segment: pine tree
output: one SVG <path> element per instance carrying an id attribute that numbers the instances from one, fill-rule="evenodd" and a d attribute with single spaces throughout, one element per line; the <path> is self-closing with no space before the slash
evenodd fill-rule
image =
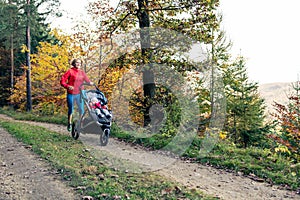
<path id="1" fill-rule="evenodd" d="M 59 4 L 58 0 L 40 0 L 42 1 L 33 0 L 27 5 L 27 0 L 0 0 L 0 28 L 1 32 L 0 39 L 0 47 L 2 51 L 5 55 L 1 55 L 1 57 L 9 57 L 10 59 L 4 62 L 0 62 L 5 66 L 3 67 L 9 66 L 5 72 L 3 72 L 4 76 L 7 77 L 7 74 L 10 74 L 10 81 L 6 81 L 3 85 L 1 95 L 5 98 L 1 98 L 2 104 L 6 104 L 8 102 L 6 100 L 15 84 L 14 85 L 15 76 L 20 76 L 24 71 L 24 66 L 29 65 L 25 63 L 26 58 L 25 54 L 21 50 L 21 46 L 26 43 L 26 30 L 27 22 L 30 23 L 31 43 L 32 51 L 28 53 L 35 53 L 40 41 L 49 40 L 49 30 L 48 26 L 45 22 L 46 17 L 50 15 L 55 9 Z M 28 12 L 30 12 L 30 18 L 26 17 Z M 42 6 L 45 9 L 41 9 Z"/>
<path id="2" fill-rule="evenodd" d="M 10 94 L 10 90 L 13 88 L 14 84 L 15 65 L 14 60 L 15 60 L 14 56 L 17 48 L 21 45 L 22 38 L 20 34 L 20 30 L 19 23 L 21 21 L 20 16 L 18 13 L 18 7 L 14 4 L 12 0 L 7 1 L 9 2 L 3 1 L 0 2 L 0 29 L 1 35 L 0 35 L 1 61 L 2 73 L 0 74 L 1 80 L 1 86 L 2 84 L 0 95 L 1 93 L 1 100 L 0 104 L 6 104 L 6 100 Z"/>
<path id="3" fill-rule="evenodd" d="M 258 91 L 258 84 L 250 82 L 248 78 L 246 69 L 245 64 L 245 59 L 241 56 L 236 59 L 236 61 L 224 71 L 224 77 L 225 91 L 227 99 L 227 117 L 226 121 L 225 130 L 229 132 L 231 139 L 237 144 L 242 144 L 245 148 L 249 145 L 259 145 L 265 137 L 265 135 L 267 128 L 264 124 L 264 108 L 265 110 L 264 100 L 259 96 Z"/>

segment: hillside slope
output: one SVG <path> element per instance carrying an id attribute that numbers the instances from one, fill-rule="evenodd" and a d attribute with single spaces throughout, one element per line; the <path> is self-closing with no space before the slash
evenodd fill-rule
<path id="1" fill-rule="evenodd" d="M 264 98 L 266 103 L 267 108 L 266 112 L 268 116 L 269 116 L 271 112 L 274 112 L 274 108 L 273 106 L 274 102 L 285 104 L 288 102 L 288 95 L 293 91 L 292 87 L 292 83 L 288 82 L 278 82 L 274 83 L 270 83 L 264 84 L 259 85 L 259 92 L 262 98 Z"/>

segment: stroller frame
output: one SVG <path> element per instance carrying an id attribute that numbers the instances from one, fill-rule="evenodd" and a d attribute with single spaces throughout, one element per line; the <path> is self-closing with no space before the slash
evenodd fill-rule
<path id="1" fill-rule="evenodd" d="M 95 112 L 93 108 L 90 107 L 90 101 L 92 97 L 96 97 L 105 104 L 107 104 L 107 100 L 104 95 L 101 91 L 94 83 L 94 85 L 86 84 L 88 83 L 83 83 L 80 87 L 80 100 L 84 102 L 84 113 L 79 118 L 79 119 L 74 120 L 72 124 L 71 136 L 76 140 L 78 139 L 81 133 L 86 133 L 87 131 L 86 130 L 92 127 L 92 128 L 96 129 L 97 132 L 100 132 L 100 145 L 103 146 L 107 145 L 109 139 L 110 133 L 111 123 L 112 125 L 111 118 L 110 120 L 106 119 L 103 119 L 102 122 L 99 122 L 99 119 Z M 94 86 L 96 90 L 86 90 L 82 89 L 84 85 L 89 86 Z"/>

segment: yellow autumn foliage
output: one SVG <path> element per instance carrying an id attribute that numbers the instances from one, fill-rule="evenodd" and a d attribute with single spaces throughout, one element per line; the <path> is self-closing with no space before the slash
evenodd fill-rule
<path id="1" fill-rule="evenodd" d="M 112 54 L 106 57 L 106 60 L 102 61 L 101 65 L 98 65 L 99 54 L 97 54 L 99 51 L 96 47 L 99 43 L 95 43 L 87 46 L 91 47 L 84 51 L 80 45 L 80 41 L 86 40 L 75 35 L 67 36 L 60 33 L 55 29 L 52 33 L 57 39 L 57 41 L 51 43 L 45 42 L 41 42 L 38 48 L 38 53 L 31 55 L 31 90 L 33 106 L 33 110 L 42 112 L 48 114 L 52 114 L 56 112 L 66 112 L 66 90 L 60 86 L 60 79 L 70 66 L 70 61 L 74 58 L 79 58 L 84 61 L 83 67 L 91 81 L 95 82 L 108 99 L 110 109 L 111 107 L 111 96 L 121 78 L 130 68 L 135 68 L 132 65 L 119 62 L 112 67 L 111 60 L 116 56 Z M 25 70 L 29 67 L 23 66 L 24 70 L 24 74 L 16 79 L 15 87 L 9 99 L 11 103 L 18 106 L 21 110 L 25 110 L 26 106 L 26 75 Z M 104 46 L 103 51 L 111 49 L 109 45 L 108 46 Z M 133 58 L 129 56 L 128 60 Z"/>
<path id="2" fill-rule="evenodd" d="M 57 38 L 57 41 L 52 43 L 44 42 L 40 42 L 38 49 L 38 54 L 31 54 L 31 90 L 33 106 L 33 109 L 43 111 L 48 110 L 49 114 L 54 114 L 53 113 L 65 108 L 65 91 L 60 85 L 60 79 L 62 75 L 69 67 L 70 60 L 77 49 L 75 47 L 71 38 L 62 34 L 55 30 L 51 33 Z M 24 110 L 26 106 L 26 73 L 16 79 L 16 83 L 11 95 L 9 99 L 11 103 L 17 105 L 20 109 Z M 23 65 L 24 69 L 29 68 Z"/>

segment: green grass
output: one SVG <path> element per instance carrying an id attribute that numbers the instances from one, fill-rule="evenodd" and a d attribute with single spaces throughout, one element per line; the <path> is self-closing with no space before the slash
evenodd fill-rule
<path id="1" fill-rule="evenodd" d="M 116 195 L 125 199 L 128 197 L 131 199 L 185 199 L 217 199 L 205 195 L 195 190 L 190 190 L 176 183 L 170 182 L 159 176 L 152 173 L 144 173 L 136 174 L 117 171 L 109 168 L 97 160 L 92 154 L 79 140 L 74 140 L 69 136 L 50 131 L 44 128 L 23 123 L 0 120 L 0 126 L 4 128 L 21 142 L 31 147 L 32 151 L 37 154 L 46 161 L 57 171 L 61 174 L 62 179 L 66 181 L 73 187 L 82 189 L 76 190 L 82 195 L 88 195 L 92 196 L 96 199 L 112 199 Z M 179 187 L 181 190 L 175 189 Z"/>
<path id="2" fill-rule="evenodd" d="M 204 164 L 208 164 L 230 170 L 234 172 L 241 172 L 245 175 L 257 176 L 257 178 L 263 179 L 268 182 L 274 184 L 286 186 L 287 188 L 297 190 L 300 186 L 300 163 L 297 163 L 293 160 L 281 155 L 273 153 L 268 149 L 262 149 L 253 147 L 244 149 L 242 148 L 235 148 L 232 144 L 228 144 L 224 142 L 219 142 L 209 154 L 204 158 L 198 158 L 196 149 L 198 148 L 192 145 L 186 153 L 185 157 L 191 157 L 193 156 L 196 161 Z"/>
<path id="3" fill-rule="evenodd" d="M 282 185 L 294 190 L 299 189 L 300 187 L 300 164 L 286 156 L 274 153 L 269 149 L 263 149 L 251 147 L 245 149 L 236 147 L 232 144 L 224 142 L 219 142 L 207 156 L 203 158 L 199 158 L 199 147 L 201 144 L 201 139 L 196 138 L 190 147 L 188 148 L 183 156 L 196 162 L 212 165 L 216 167 L 230 170 L 234 172 L 241 172 L 246 175 L 254 175 L 270 183 L 275 184 Z M 114 125 L 112 128 L 112 136 L 125 141 L 149 147 L 154 149 L 158 149 L 167 144 L 167 140 L 157 135 L 148 138 L 140 139 L 135 138 L 130 134 L 123 131 Z M 62 124 L 66 124 L 66 118 L 60 116 L 54 121 L 52 116 L 51 118 L 36 116 L 32 114 L 17 113 L 13 111 L 0 109 L 0 111 L 15 118 L 38 121 L 42 120 L 48 122 Z"/>
<path id="4" fill-rule="evenodd" d="M 67 115 L 56 114 L 48 115 L 43 115 L 37 112 L 24 112 L 16 111 L 12 109 L 9 107 L 3 107 L 5 108 L 0 108 L 0 113 L 7 115 L 17 120 L 22 120 L 35 121 L 52 123 L 59 124 L 67 124 Z"/>

